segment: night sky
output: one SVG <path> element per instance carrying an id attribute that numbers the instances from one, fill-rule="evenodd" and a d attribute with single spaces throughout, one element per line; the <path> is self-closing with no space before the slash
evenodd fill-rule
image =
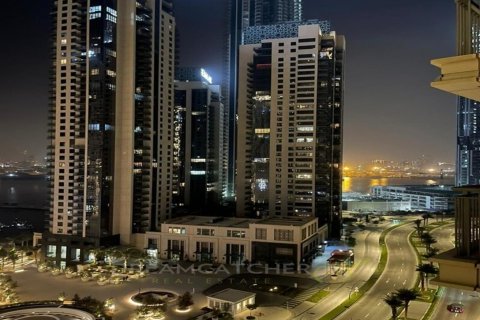
<path id="1" fill-rule="evenodd" d="M 438 70 L 429 64 L 431 59 L 455 55 L 455 0 L 304 0 L 304 18 L 309 19 L 317 18 L 331 20 L 334 31 L 346 36 L 347 49 L 345 74 L 344 149 L 346 163 L 377 159 L 408 160 L 417 158 L 421 155 L 428 155 L 436 160 L 453 162 L 455 157 L 455 98 L 451 95 L 430 88 L 430 83 L 438 74 Z M 21 159 L 24 149 L 39 159 L 46 154 L 49 53 L 49 16 L 50 0 L 16 0 L 5 2 L 0 13 L 0 37 L 2 41 L 0 56 L 0 161 Z M 204 66 L 219 83 L 225 46 L 226 22 L 225 12 L 226 0 L 176 0 L 176 13 L 181 39 L 181 65 Z"/>

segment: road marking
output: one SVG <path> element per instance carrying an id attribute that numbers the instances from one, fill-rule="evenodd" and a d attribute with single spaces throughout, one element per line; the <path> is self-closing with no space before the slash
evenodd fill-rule
<path id="1" fill-rule="evenodd" d="M 390 281 L 390 278 L 388 278 L 388 280 L 386 280 L 387 285 Z"/>
<path id="2" fill-rule="evenodd" d="M 408 280 L 404 280 L 403 285 L 405 286 L 407 281 Z"/>
<path id="3" fill-rule="evenodd" d="M 369 313 L 367 314 L 366 314 L 364 318 L 366 318 L 371 314 Z"/>

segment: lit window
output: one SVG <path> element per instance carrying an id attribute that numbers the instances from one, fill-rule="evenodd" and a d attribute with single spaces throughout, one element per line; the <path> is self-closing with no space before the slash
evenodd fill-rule
<path id="1" fill-rule="evenodd" d="M 101 17 L 101 13 L 99 12 L 97 13 L 90 13 L 90 20 L 93 20 Z"/>
<path id="2" fill-rule="evenodd" d="M 115 17 L 117 17 L 117 11 L 109 7 L 106 8 L 107 13 L 108 13 L 114 16 Z"/>
<path id="3" fill-rule="evenodd" d="M 108 14 L 107 14 L 106 18 L 107 20 L 112 22 L 115 23 L 117 22 L 117 18 L 115 16 Z"/>
<path id="4" fill-rule="evenodd" d="M 89 11 L 90 13 L 101 12 L 101 6 L 94 6 L 90 7 Z M 107 6 L 107 12 L 109 8 Z"/>
<path id="5" fill-rule="evenodd" d="M 98 68 L 94 68 L 93 70 L 92 68 L 90 74 L 93 75 L 98 75 L 99 73 L 99 69 Z"/>
<path id="6" fill-rule="evenodd" d="M 63 65 L 67 63 L 67 59 L 61 59 L 61 64 Z"/>

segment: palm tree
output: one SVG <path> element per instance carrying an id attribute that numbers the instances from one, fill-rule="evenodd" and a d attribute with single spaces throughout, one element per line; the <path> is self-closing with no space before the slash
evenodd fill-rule
<path id="1" fill-rule="evenodd" d="M 415 227 L 415 228 L 417 232 L 417 236 L 420 237 L 421 237 L 424 231 L 425 231 L 425 227 L 421 226 L 417 227 Z"/>
<path id="2" fill-rule="evenodd" d="M 421 219 L 416 219 L 414 222 L 416 226 L 416 228 L 419 228 L 422 221 Z"/>
<path id="3" fill-rule="evenodd" d="M 15 249 L 11 249 L 8 253 L 8 258 L 12 263 L 13 270 L 15 270 L 16 265 L 16 261 L 20 260 L 19 259 L 19 256 L 16 251 Z"/>
<path id="4" fill-rule="evenodd" d="M 427 237 L 424 241 L 424 242 L 426 246 L 427 252 L 430 252 L 432 249 L 431 245 L 437 243 L 437 240 L 432 237 L 428 238 Z"/>
<path id="5" fill-rule="evenodd" d="M 426 290 L 425 289 L 425 281 L 427 284 L 427 289 L 428 287 L 428 276 L 431 274 L 436 274 L 438 271 L 432 264 L 428 263 L 423 263 L 425 264 L 421 264 L 417 265 L 416 269 L 420 274 L 422 291 Z"/>
<path id="6" fill-rule="evenodd" d="M 2 271 L 4 267 L 5 259 L 9 258 L 8 257 L 8 252 L 5 248 L 1 247 L 0 250 L 1 269 Z"/>
<path id="7" fill-rule="evenodd" d="M 427 259 L 429 259 L 437 255 L 439 251 L 439 249 L 434 247 L 430 247 L 430 248 L 427 252 L 422 255 L 424 257 Z"/>
<path id="8" fill-rule="evenodd" d="M 431 245 L 437 243 L 437 241 L 431 234 L 427 232 L 428 233 L 423 233 L 420 237 L 422 242 L 425 246 L 426 247 L 426 251 L 429 252 L 431 249 Z"/>
<path id="9" fill-rule="evenodd" d="M 397 297 L 401 300 L 403 301 L 405 308 L 405 319 L 408 319 L 408 312 L 409 302 L 413 300 L 416 300 L 420 295 L 420 294 L 417 290 L 413 289 L 403 288 L 399 288 L 396 292 Z"/>
<path id="10" fill-rule="evenodd" d="M 399 307 L 403 305 L 403 303 L 401 299 L 400 300 L 396 293 L 388 293 L 383 299 L 384 302 L 390 306 L 392 313 L 392 319 L 395 320 L 397 319 L 398 313 L 397 315 L 398 309 Z"/>
<path id="11" fill-rule="evenodd" d="M 424 223 L 424 227 L 427 223 L 428 224 L 429 217 L 430 218 L 432 218 L 433 217 L 431 213 L 425 212 L 426 213 L 422 214 L 423 221 Z"/>

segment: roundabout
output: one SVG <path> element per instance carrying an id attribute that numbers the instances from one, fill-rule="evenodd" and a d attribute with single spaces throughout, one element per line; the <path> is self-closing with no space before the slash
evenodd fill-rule
<path id="1" fill-rule="evenodd" d="M 178 295 L 174 293 L 169 291 L 159 290 L 146 290 L 148 291 L 143 291 L 139 293 L 132 295 L 130 299 L 134 304 L 138 305 L 151 306 L 160 305 L 171 302 L 175 301 L 177 299 Z"/>

